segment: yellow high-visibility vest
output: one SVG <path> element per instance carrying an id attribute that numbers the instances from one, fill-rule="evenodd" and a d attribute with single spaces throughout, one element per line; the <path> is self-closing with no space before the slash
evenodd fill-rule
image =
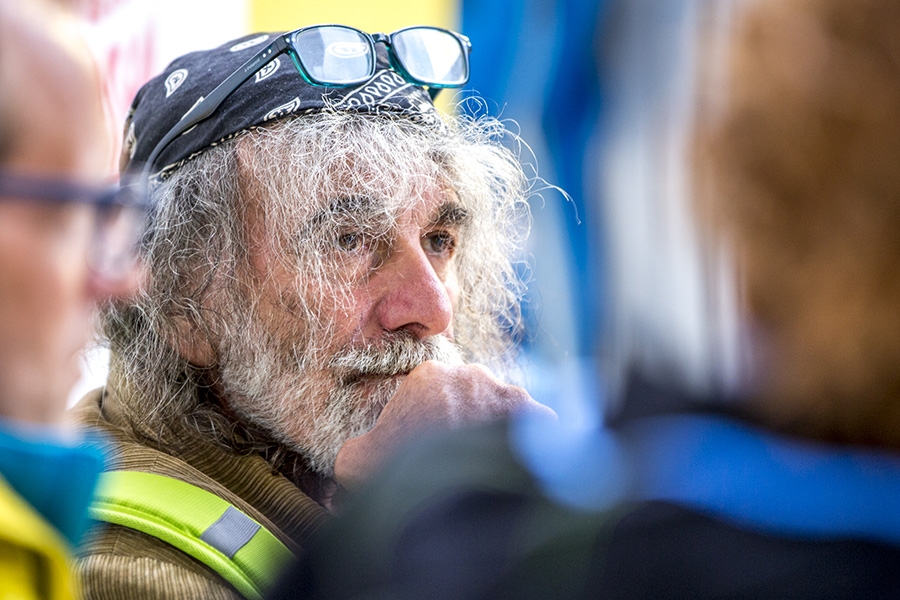
<path id="1" fill-rule="evenodd" d="M 90 513 L 94 519 L 130 528 L 167 542 L 211 568 L 248 599 L 261 600 L 266 590 L 275 583 L 284 566 L 294 558 L 293 553 L 267 529 L 220 497 L 196 486 L 168 476 L 135 471 L 111 471 L 103 474 Z"/>

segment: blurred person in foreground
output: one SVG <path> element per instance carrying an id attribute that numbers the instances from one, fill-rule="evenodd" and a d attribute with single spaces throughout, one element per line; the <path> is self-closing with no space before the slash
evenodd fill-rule
<path id="1" fill-rule="evenodd" d="M 673 387 L 633 386 L 609 428 L 587 434 L 520 421 L 410 448 L 351 504 L 303 565 L 286 580 L 272 598 L 897 598 L 900 590 L 900 260 L 900 4 L 892 0 L 763 0 L 748 3 L 736 16 L 727 51 L 726 87 L 703 104 L 696 133 L 697 217 L 709 241 L 733 255 L 740 278 L 754 367 L 747 383 L 718 397 L 691 398 Z"/>
<path id="2" fill-rule="evenodd" d="M 91 336 L 95 303 L 133 292 L 139 276 L 133 256 L 142 210 L 137 204 L 129 207 L 125 196 L 108 187 L 110 151 L 99 92 L 100 87 L 86 48 L 80 45 L 75 20 L 53 3 L 0 0 L 0 598 L 77 598 L 77 587 L 70 573 L 72 551 L 88 524 L 87 507 L 104 461 L 100 447 L 75 434 L 64 421 L 68 393 L 80 375 L 79 357 Z"/>
<path id="3" fill-rule="evenodd" d="M 98 496 L 94 514 L 107 525 L 95 528 L 78 565 L 88 598 L 258 598 L 283 564 L 305 549 L 310 538 L 395 445 L 425 429 L 455 427 L 524 411 L 552 414 L 520 388 L 502 382 L 480 364 L 502 369 L 512 354 L 519 296 L 514 264 L 526 223 L 528 183 L 515 156 L 500 143 L 507 133 L 496 120 L 455 118 L 437 113 L 430 94 L 467 81 L 468 39 L 449 31 L 421 26 L 377 38 L 337 25 L 311 27 L 284 34 L 255 34 L 179 58 L 138 92 L 126 127 L 124 169 L 149 178 L 154 208 L 141 249 L 148 272 L 145 287 L 134 301 L 114 303 L 102 316 L 112 353 L 108 385 L 86 397 L 75 410 L 80 422 L 100 428 L 114 441 L 114 466 Z"/>

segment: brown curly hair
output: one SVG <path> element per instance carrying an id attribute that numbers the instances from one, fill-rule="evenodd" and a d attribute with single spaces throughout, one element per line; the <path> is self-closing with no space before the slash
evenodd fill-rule
<path id="1" fill-rule="evenodd" d="M 701 112 L 697 150 L 698 206 L 701 220 L 717 232 L 716 241 L 725 241 L 736 258 L 746 309 L 762 342 L 757 348 L 763 377 L 757 393 L 765 418 L 776 425 L 830 439 L 900 447 L 900 3 L 893 0 L 764 0 L 750 4 L 736 19 L 725 57 L 726 89 L 713 90 Z"/>

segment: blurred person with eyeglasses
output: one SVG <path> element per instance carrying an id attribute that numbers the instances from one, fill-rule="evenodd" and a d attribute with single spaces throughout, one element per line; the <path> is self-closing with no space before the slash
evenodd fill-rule
<path id="1" fill-rule="evenodd" d="M 468 78 L 469 41 L 460 34 L 428 26 L 373 35 L 342 25 L 322 25 L 279 34 L 255 34 L 177 59 L 138 92 L 126 124 L 122 168 L 125 181 L 148 181 L 153 208 L 141 247 L 147 282 L 136 299 L 112 303 L 101 317 L 112 355 L 109 381 L 74 408 L 80 422 L 100 428 L 113 441 L 114 457 L 91 513 L 100 521 L 78 563 L 87 598 L 258 598 L 284 566 L 305 550 L 319 529 L 400 442 L 429 429 L 458 427 L 523 412 L 554 416 L 522 389 L 500 379 L 512 364 L 521 286 L 515 268 L 529 218 L 526 199 L 532 184 L 503 140 L 515 138 L 494 118 L 464 119 L 438 113 L 432 99 L 442 88 L 463 86 Z"/>
<path id="2" fill-rule="evenodd" d="M 68 392 L 80 375 L 79 356 L 91 337 L 95 306 L 115 296 L 126 297 L 134 292 L 140 276 L 135 250 L 144 211 L 140 197 L 109 185 L 108 161 L 111 148 L 105 127 L 97 77 L 85 47 L 80 46 L 75 19 L 54 3 L 0 0 L 0 598 L 80 598 L 71 570 L 72 554 L 88 525 L 87 507 L 104 462 L 101 445 L 71 428 L 65 414 Z"/>

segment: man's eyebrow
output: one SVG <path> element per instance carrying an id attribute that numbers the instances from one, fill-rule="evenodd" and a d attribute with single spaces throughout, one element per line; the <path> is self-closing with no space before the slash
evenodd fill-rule
<path id="1" fill-rule="evenodd" d="M 434 225 L 449 226 L 463 226 L 471 220 L 471 212 L 456 201 L 451 201 L 443 204 L 437 210 L 436 215 L 431 221 Z"/>
<path id="2" fill-rule="evenodd" d="M 380 211 L 381 203 L 371 196 L 361 195 L 348 195 L 332 199 L 327 205 L 313 214 L 304 224 L 303 231 L 307 233 L 314 232 L 337 216 L 347 216 L 364 217 L 373 216 Z"/>

